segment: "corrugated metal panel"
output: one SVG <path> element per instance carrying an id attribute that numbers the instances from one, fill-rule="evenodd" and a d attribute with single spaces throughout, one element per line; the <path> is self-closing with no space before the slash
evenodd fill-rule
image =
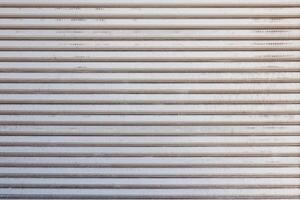
<path id="1" fill-rule="evenodd" d="M 130 0 L 68 0 L 9 0 L 0 0 L 0 198 L 5 199 L 233 199 L 300 199 L 300 0 L 295 0 L 201 0 Z"/>

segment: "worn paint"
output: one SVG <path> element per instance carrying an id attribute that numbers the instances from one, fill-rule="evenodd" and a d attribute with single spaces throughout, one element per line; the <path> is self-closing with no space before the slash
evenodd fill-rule
<path id="1" fill-rule="evenodd" d="M 300 78 L 300 0 L 276 0 L 193 0 L 189 1 L 177 0 L 114 0 L 58 0 L 49 1 L 43 0 L 0 0 L 0 199 L 237 199 L 300 199 Z"/>

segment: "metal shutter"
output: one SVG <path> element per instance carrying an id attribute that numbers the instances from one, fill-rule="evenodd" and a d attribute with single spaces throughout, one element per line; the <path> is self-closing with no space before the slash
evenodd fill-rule
<path id="1" fill-rule="evenodd" d="M 300 17 L 300 0 L 294 0 L 128 0 L 0 0 L 0 185 L 0 198 L 5 199 L 233 199 L 300 199 L 300 92 Z"/>

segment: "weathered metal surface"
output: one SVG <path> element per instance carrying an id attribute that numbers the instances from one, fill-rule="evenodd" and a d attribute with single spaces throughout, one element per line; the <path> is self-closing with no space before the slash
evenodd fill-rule
<path id="1" fill-rule="evenodd" d="M 166 0 L 162 1 L 150 0 L 71 0 L 67 1 L 25 0 L 0 0 L 0 199 L 236 199 L 280 199 L 284 200 L 300 199 L 300 0 L 254 0 L 250 1 L 238 0 Z"/>

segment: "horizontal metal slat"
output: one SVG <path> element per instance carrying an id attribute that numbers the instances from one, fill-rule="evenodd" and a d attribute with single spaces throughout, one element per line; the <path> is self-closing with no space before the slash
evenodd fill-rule
<path id="1" fill-rule="evenodd" d="M 224 178 L 224 180 L 242 178 L 249 178 L 256 180 L 259 178 L 299 178 L 299 168 L 295 167 L 290 167 L 286 168 L 282 167 L 274 167 L 256 168 L 252 167 L 248 168 L 88 168 L 88 170 L 85 168 L 40 168 L 36 167 L 32 168 L 4 167 L 0 167 L 0 177 L 3 178 L 185 178 L 185 180 L 196 178 Z"/>
<path id="2" fill-rule="evenodd" d="M 6 7 L 118 7 L 155 7 L 153 8 L 162 7 L 178 7 L 182 8 L 187 7 L 296 7 L 300 5 L 298 0 L 287 0 L 284 2 L 276 0 L 267 0 L 261 1 L 255 0 L 246 3 L 241 0 L 213 0 L 208 1 L 194 0 L 188 2 L 184 2 L 181 0 L 169 0 L 162 2 L 147 0 L 139 1 L 141 0 L 127 1 L 116 1 L 102 0 L 101 2 L 93 0 L 84 1 L 80 0 L 64 1 L 59 1 L 57 0 L 49 2 L 43 0 L 38 2 L 36 1 L 29 1 L 25 2 L 21 0 L 15 0 L 11 1 L 3 0 L 0 3 L 1 6 Z"/>
<path id="3" fill-rule="evenodd" d="M 267 51 L 257 51 L 253 52 L 245 51 L 242 52 L 238 51 L 223 52 L 213 51 L 198 52 L 190 51 L 179 52 L 163 51 L 165 52 L 153 51 L 146 52 L 140 51 L 132 51 L 128 52 L 120 51 L 111 52 L 107 51 L 93 51 L 95 52 L 80 51 L 70 52 L 72 51 L 56 52 L 49 51 L 35 52 L 25 51 L 21 54 L 17 51 L 3 51 L 0 55 L 0 61 L 23 62 L 61 62 L 79 61 L 109 62 L 147 62 L 183 62 L 181 61 L 190 62 L 239 62 L 263 62 L 296 61 L 300 61 L 299 51 L 277 51 L 273 52 Z"/>
<path id="4" fill-rule="evenodd" d="M 21 157 L 19 156 L 28 157 L 151 157 L 215 157 L 274 157 L 278 156 L 283 157 L 295 157 L 300 156 L 299 147 L 290 146 L 278 147 L 279 145 L 275 147 L 214 147 L 80 147 L 44 147 L 42 144 L 37 147 L 26 147 L 20 146 L 4 147 L 0 147 L 0 156 L 4 157 Z"/>
<path id="5" fill-rule="evenodd" d="M 103 146 L 114 147 L 123 146 L 127 147 L 134 146 L 146 146 L 150 147 L 155 146 L 165 146 L 163 147 L 171 146 L 175 147 L 180 146 L 225 146 L 230 144 L 233 146 L 268 146 L 284 144 L 288 146 L 298 145 L 299 136 L 275 136 L 271 137 L 267 136 L 211 136 L 207 135 L 199 136 L 183 136 L 185 135 L 177 136 L 145 136 L 141 135 L 133 136 L 89 136 L 84 135 L 80 136 L 7 136 L 1 136 L 1 146 L 83 146 L 87 147 L 97 146 L 99 147 Z"/>
<path id="6" fill-rule="evenodd" d="M 41 62 L 0 62 L 0 72 L 27 72 L 36 73 L 38 72 L 43 73 L 47 72 L 64 73 L 68 72 L 75 73 L 115 73 L 142 72 L 146 73 L 155 72 L 165 73 L 170 72 L 174 73 L 177 72 L 185 73 L 190 72 L 212 72 L 216 73 L 223 72 L 230 72 L 237 73 L 235 72 L 247 73 L 270 72 L 299 72 L 300 68 L 297 62 L 271 62 L 273 63 L 265 62 L 195 62 L 174 62 L 169 62 L 120 62 L 116 63 L 112 62 Z"/>
<path id="7" fill-rule="evenodd" d="M 292 72 L 252 73 L 206 73 L 201 73 L 133 73 L 86 73 L 82 74 L 74 73 L 32 73 L 0 73 L 0 83 L 73 83 L 253 83 L 294 83 L 299 83 L 300 77 L 300 72 Z M 299 88 L 300 84 L 298 84 Z"/>
<path id="8" fill-rule="evenodd" d="M 0 103 L 3 104 L 299 104 L 300 100 L 300 94 L 70 94 L 66 95 L 58 94 L 0 94 Z"/>
<path id="9" fill-rule="evenodd" d="M 300 50 L 300 43 L 298 40 L 294 41 L 276 40 L 268 40 L 236 41 L 167 41 L 110 41 L 62 41 L 26 41 L 19 40 L 15 41 L 0 41 L 0 50 L 9 51 L 28 51 L 26 50 L 39 51 L 47 50 L 54 51 L 83 51 L 81 50 L 90 51 L 98 50 L 117 51 L 134 51 L 138 50 L 145 51 L 166 51 L 170 50 L 175 51 L 210 51 L 208 50 L 217 51 L 245 51 L 249 50 L 253 51 L 268 50 L 272 51 L 295 50 Z"/>
<path id="10" fill-rule="evenodd" d="M 119 40 L 117 41 L 124 40 L 278 40 L 300 40 L 299 30 L 295 29 L 279 29 L 273 30 L 269 29 L 249 30 L 186 30 L 182 29 L 178 30 L 108 30 L 59 30 L 48 30 L 50 29 L 42 30 L 6 30 L 2 29 L 0 33 L 0 39 L 3 40 L 80 40 Z"/>
<path id="11" fill-rule="evenodd" d="M 56 79 L 54 84 L 50 79 L 41 83 L 34 82 L 30 79 L 22 82 L 18 79 L 14 79 L 19 83 L 0 83 L 0 93 L 5 94 L 260 94 L 298 93 L 300 90 L 300 85 L 297 83 L 292 83 L 290 79 L 288 83 L 267 83 L 267 78 L 265 83 L 249 83 L 244 82 L 238 83 L 171 83 L 113 83 L 115 84 L 107 83 L 56 83 L 64 80 Z M 87 80 L 79 80 L 76 82 L 82 82 Z M 232 82 L 236 82 L 236 80 L 229 80 Z M 48 84 L 43 83 L 47 81 Z M 32 82 L 34 83 L 27 83 Z"/>
<path id="12" fill-rule="evenodd" d="M 256 126 L 265 125 L 300 125 L 300 115 L 280 115 L 276 116 L 270 115 L 237 115 L 233 116 L 215 115 L 192 115 L 168 116 L 146 115 L 98 115 L 99 116 L 91 115 L 90 116 L 84 115 L 33 115 L 29 117 L 26 115 L 0 115 L 0 124 L 4 125 L 64 125 L 69 126 L 74 125 L 93 126 L 100 125 L 104 126 L 106 125 L 110 126 L 129 125 L 159 126 L 160 125 L 164 126 L 175 125 L 199 126 L 203 125 L 220 126 L 233 125 L 231 126 L 240 125 L 258 125 Z"/>
<path id="13" fill-rule="evenodd" d="M 279 136 L 288 135 L 299 135 L 299 130 L 300 126 L 296 125 L 284 126 L 280 125 L 272 126 L 181 126 L 112 126 L 43 126 L 1 125 L 0 130 L 0 135 L 17 136 L 21 135 L 28 136 L 35 136 L 74 135 L 78 136 L 82 135 L 87 136 L 99 136 L 103 135 L 108 136 L 108 135 L 115 136 L 162 136 L 209 136 L 229 136 L 235 135 L 244 136 L 255 135 L 274 136 L 281 135 Z"/>
<path id="14" fill-rule="evenodd" d="M 226 8 L 222 9 L 218 8 L 77 8 L 75 9 L 69 8 L 0 8 L 0 18 L 122 18 L 120 19 L 129 18 L 276 18 L 294 18 L 299 17 L 299 8 Z"/>
<path id="15" fill-rule="evenodd" d="M 113 167 L 162 167 L 210 167 L 268 167 L 299 167 L 299 161 L 300 157 L 221 157 L 217 159 L 212 157 L 126 157 L 128 158 L 120 157 L 91 157 L 93 158 L 85 157 L 16 157 L 1 157 L 0 164 L 1 167 Z"/>
<path id="16" fill-rule="evenodd" d="M 46 198 L 54 199 L 52 198 L 74 199 L 89 199 L 87 198 L 96 199 L 109 199 L 114 198 L 119 199 L 126 198 L 124 199 L 151 198 L 157 199 L 161 198 L 166 199 L 166 198 L 205 199 L 209 199 L 232 198 L 238 197 L 251 199 L 256 199 L 269 198 L 274 199 L 278 198 L 293 199 L 297 199 L 299 195 L 299 189 L 298 188 L 294 189 L 230 189 L 226 190 L 220 189 L 178 189 L 174 191 L 161 189 L 142 189 L 138 190 L 118 189 L 80 189 L 82 190 L 74 189 L 13 189 L 9 190 L 5 189 L 0 189 L 1 194 L 0 197 L 5 198 Z"/>
<path id="17" fill-rule="evenodd" d="M 180 114 L 189 115 L 205 115 L 209 114 L 220 115 L 254 115 L 263 114 L 261 115 L 270 114 L 274 115 L 285 114 L 283 115 L 292 114 L 299 114 L 300 110 L 299 105 L 295 104 L 279 105 L 274 104 L 250 105 L 180 105 L 28 105 L 0 104 L 0 114 L 21 115 L 19 114 L 28 115 L 176 115 Z"/>
<path id="18" fill-rule="evenodd" d="M 7 19 L 0 19 L 0 29 L 299 29 L 299 19 L 295 19 L 291 18 L 291 19 L 228 19 L 76 19 Z"/>
<path id="19" fill-rule="evenodd" d="M 272 188 L 297 188 L 300 186 L 296 183 L 299 181 L 297 178 L 279 179 L 274 178 L 264 179 L 257 179 L 259 180 L 251 179 L 237 179 L 233 178 L 229 179 L 221 179 L 213 178 L 205 180 L 196 178 L 192 179 L 174 178 L 153 179 L 149 178 L 145 179 L 140 178 L 140 179 L 129 178 L 117 179 L 108 178 L 100 180 L 91 178 L 87 179 L 81 178 L 82 179 L 76 178 L 69 179 L 63 178 L 47 179 L 35 178 L 31 179 L 17 178 L 0 178 L 0 188 L 9 188 L 7 187 L 16 188 L 58 188 L 99 189 L 127 189 L 186 189 L 237 189 Z M 75 181 L 78 184 L 74 184 Z"/>

